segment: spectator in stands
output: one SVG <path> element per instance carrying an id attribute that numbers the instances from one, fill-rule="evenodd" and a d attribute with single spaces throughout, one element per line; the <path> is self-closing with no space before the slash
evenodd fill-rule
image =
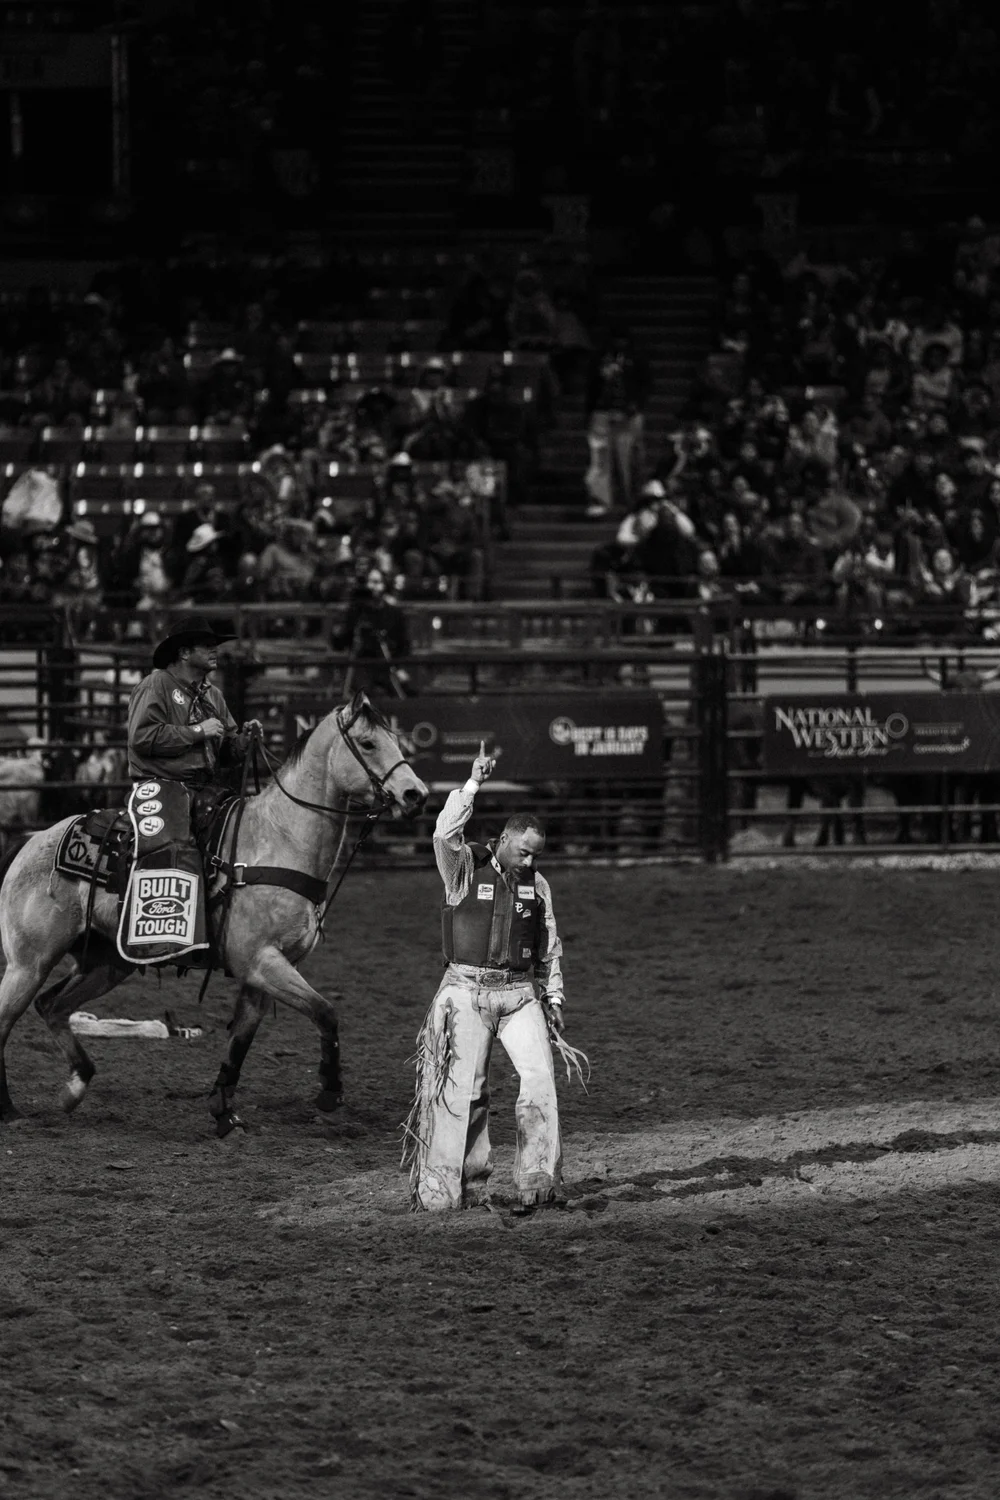
<path id="1" fill-rule="evenodd" d="M 430 461 L 443 461 L 453 457 L 457 439 L 460 411 L 455 391 L 446 384 L 447 367 L 442 359 L 434 357 L 425 362 L 416 385 L 399 405 L 392 425 L 404 451 L 412 457 Z"/>
<path id="2" fill-rule="evenodd" d="M 371 568 L 353 591 L 343 624 L 333 635 L 334 648 L 348 653 L 350 661 L 344 690 L 345 694 L 360 689 L 393 697 L 407 696 L 411 691 L 411 679 L 407 669 L 394 663 L 405 660 L 412 653 L 405 614 L 387 593 L 385 578 L 379 569 Z"/>
<path id="3" fill-rule="evenodd" d="M 287 602 L 308 599 L 316 568 L 315 552 L 316 530 L 312 522 L 294 517 L 285 517 L 278 522 L 277 537 L 266 545 L 257 563 L 256 574 L 258 597 L 265 602 Z"/>
<path id="4" fill-rule="evenodd" d="M 490 370 L 482 394 L 472 399 L 466 408 L 464 420 L 467 430 L 483 455 L 503 461 L 507 467 L 507 496 L 509 504 L 516 506 L 525 501 L 528 481 L 537 461 L 538 436 L 530 406 L 513 395 L 511 388 L 511 375 L 508 367 L 499 365 Z"/>
<path id="5" fill-rule="evenodd" d="M 215 358 L 209 375 L 199 393 L 201 419 L 205 422 L 227 423 L 249 418 L 252 413 L 254 396 L 253 385 L 245 370 L 243 358 L 235 348 L 227 347 Z"/>
<path id="6" fill-rule="evenodd" d="M 858 455 L 879 454 L 885 452 L 891 445 L 893 434 L 892 425 L 883 410 L 879 398 L 870 392 L 862 397 L 859 408 L 841 426 L 841 440 L 847 451 Z"/>
<path id="7" fill-rule="evenodd" d="M 220 559 L 218 545 L 222 535 L 209 520 L 197 526 L 186 545 L 187 563 L 178 590 L 180 601 L 189 606 L 216 604 L 230 596 L 230 585 Z"/>
<path id="8" fill-rule="evenodd" d="M 537 271 L 526 267 L 520 271 L 515 279 L 507 315 L 507 326 L 510 349 L 551 351 L 556 341 L 557 319 L 556 312 Z"/>
<path id="9" fill-rule="evenodd" d="M 139 391 L 144 405 L 146 421 L 152 426 L 174 423 L 193 424 L 196 417 L 186 369 L 171 337 L 165 337 L 157 348 L 146 355 L 140 362 L 139 375 Z"/>
<path id="10" fill-rule="evenodd" d="M 90 412 L 91 388 L 83 378 L 74 373 L 67 358 L 60 356 L 55 359 L 49 372 L 36 386 L 33 395 L 40 424 L 63 425 L 83 424 Z"/>
<path id="11" fill-rule="evenodd" d="M 920 365 L 913 375 L 910 400 L 914 410 L 927 414 L 936 411 L 944 412 L 948 410 L 955 394 L 956 384 L 954 367 L 949 362 L 948 348 L 942 342 L 932 342 L 923 346 Z"/>
<path id="12" fill-rule="evenodd" d="M 821 603 L 826 590 L 827 575 L 821 550 L 813 538 L 808 534 L 804 518 L 800 511 L 794 511 L 772 528 L 763 540 L 763 556 L 765 585 L 772 599 L 786 605 L 803 605 Z"/>
<path id="13" fill-rule="evenodd" d="M 878 399 L 887 413 L 894 413 L 908 395 L 910 380 L 907 362 L 885 343 L 879 343 L 872 346 L 866 361 L 861 368 L 859 382 L 861 396 L 870 395 Z"/>
<path id="14" fill-rule="evenodd" d="M 950 548 L 944 545 L 934 548 L 929 566 L 921 564 L 917 575 L 918 603 L 941 607 L 967 608 L 974 602 L 974 589 L 973 580 L 958 564 Z"/>
<path id="15" fill-rule="evenodd" d="M 829 407 L 806 410 L 799 423 L 790 426 L 785 458 L 785 467 L 790 473 L 800 474 L 807 465 L 818 465 L 828 472 L 833 470 L 837 459 L 839 431 L 836 417 Z"/>
<path id="16" fill-rule="evenodd" d="M 641 479 L 644 460 L 644 414 L 651 390 L 649 363 L 635 348 L 628 332 L 620 329 L 612 333 L 604 349 L 594 355 L 590 368 L 585 401 L 591 462 L 583 482 L 591 503 L 587 507 L 587 516 L 601 517 L 632 505 Z"/>
<path id="17" fill-rule="evenodd" d="M 116 561 L 114 571 L 116 602 L 121 606 L 143 612 L 152 612 L 164 608 L 169 601 L 174 587 L 167 559 L 166 532 L 160 515 L 153 511 L 145 511 L 132 526 L 124 539 Z"/>
<path id="18" fill-rule="evenodd" d="M 924 366 L 926 352 L 933 345 L 940 345 L 944 349 L 946 363 L 952 366 L 961 366 L 963 354 L 963 334 L 957 324 L 951 320 L 945 307 L 939 303 L 931 305 L 917 323 L 911 336 L 907 351 L 910 362 L 915 370 Z"/>
<path id="19" fill-rule="evenodd" d="M 758 593 L 764 568 L 763 557 L 756 529 L 751 519 L 746 525 L 734 511 L 727 511 L 722 517 L 719 541 L 716 550 L 721 576 L 731 582 L 739 593 Z"/>
<path id="20" fill-rule="evenodd" d="M 92 523 L 86 520 L 77 520 L 63 528 L 63 540 L 68 544 L 58 583 L 52 594 L 52 603 L 71 609 L 78 634 L 85 637 L 92 632 L 98 610 L 102 602 L 102 587 L 98 564 L 99 539 Z"/>

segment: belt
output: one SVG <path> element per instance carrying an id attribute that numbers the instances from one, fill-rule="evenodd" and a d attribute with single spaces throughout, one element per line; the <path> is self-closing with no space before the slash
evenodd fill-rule
<path id="1" fill-rule="evenodd" d="M 480 967 L 450 961 L 449 966 L 461 973 L 485 982 L 500 984 L 515 984 L 519 983 L 530 984 L 533 976 L 533 970 L 516 970 L 484 966 Z"/>

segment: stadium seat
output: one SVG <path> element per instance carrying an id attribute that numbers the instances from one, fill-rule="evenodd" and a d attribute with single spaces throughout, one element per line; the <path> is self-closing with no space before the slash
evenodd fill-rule
<path id="1" fill-rule="evenodd" d="M 349 328 L 351 339 L 350 348 L 362 353 L 385 353 L 407 350 L 430 351 L 437 347 L 444 325 L 441 321 L 412 319 L 407 321 L 371 319 L 353 322 Z"/>
<path id="2" fill-rule="evenodd" d="M 35 445 L 35 432 L 31 428 L 0 426 L 0 462 L 14 462 L 22 465 L 26 463 Z"/>
<path id="3" fill-rule="evenodd" d="M 134 496 L 157 502 L 181 497 L 183 493 L 183 467 L 177 464 L 139 463 L 133 467 L 131 474 L 125 481 L 125 487 L 128 493 Z"/>
<path id="4" fill-rule="evenodd" d="M 197 428 L 180 425 L 154 425 L 145 429 L 145 442 L 151 461 L 157 464 L 179 464 L 184 462 L 192 445 L 197 441 Z"/>
<path id="5" fill-rule="evenodd" d="M 294 361 L 300 373 L 304 386 L 316 387 L 330 384 L 335 377 L 334 373 L 338 364 L 338 357 L 325 353 L 301 353 L 294 354 Z"/>
<path id="6" fill-rule="evenodd" d="M 71 485 L 74 503 L 83 498 L 92 501 L 108 501 L 123 498 L 126 479 L 132 477 L 125 465 L 108 465 L 86 462 L 76 464 L 72 477 Z"/>
<path id="7" fill-rule="evenodd" d="M 304 320 L 298 324 L 296 336 L 296 350 L 308 354 L 332 354 L 347 350 L 350 346 L 347 326 L 342 322 L 329 322 Z"/>
<path id="8" fill-rule="evenodd" d="M 196 480 L 197 484 L 212 484 L 216 497 L 219 501 L 234 502 L 242 499 L 244 479 L 252 471 L 250 463 L 221 462 L 219 463 L 205 463 L 198 466 L 200 471 Z"/>
<path id="9" fill-rule="evenodd" d="M 184 356 L 184 366 L 190 381 L 197 384 L 206 380 L 212 369 L 216 356 L 221 351 L 217 348 L 208 350 L 198 349 L 187 352 Z"/>
<path id="10" fill-rule="evenodd" d="M 143 428 L 123 429 L 100 426 L 86 428 L 85 433 L 89 457 L 98 462 L 127 464 L 135 461 L 137 453 L 143 434 Z"/>
<path id="11" fill-rule="evenodd" d="M 73 464 L 80 461 L 85 447 L 85 429 L 77 427 L 68 427 L 48 426 L 43 429 L 40 437 L 39 456 L 43 464 Z"/>
<path id="12" fill-rule="evenodd" d="M 287 400 L 289 407 L 293 409 L 314 405 L 321 405 L 327 402 L 327 392 L 323 387 L 294 389 L 289 392 Z"/>
<path id="13" fill-rule="evenodd" d="M 250 444 L 248 433 L 242 425 L 229 425 L 207 424 L 198 431 L 198 449 L 202 461 L 207 464 L 220 464 L 230 462 L 238 462 L 249 456 Z"/>
<path id="14" fill-rule="evenodd" d="M 204 321 L 192 321 L 188 327 L 186 341 L 189 350 L 208 350 L 214 352 L 222 348 L 232 346 L 236 338 L 236 332 L 230 324 L 222 322 Z"/>

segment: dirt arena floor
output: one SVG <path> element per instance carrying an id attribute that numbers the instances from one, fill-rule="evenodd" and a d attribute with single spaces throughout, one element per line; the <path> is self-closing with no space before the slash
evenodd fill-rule
<path id="1" fill-rule="evenodd" d="M 507 1210 L 515 1085 L 501 1051 L 494 1066 L 498 1209 L 440 1218 L 410 1216 L 396 1160 L 412 1082 L 406 1059 L 436 979 L 436 875 L 357 875 L 338 899 L 330 945 L 305 966 L 316 983 L 341 992 L 348 1107 L 328 1124 L 312 1114 L 317 1044 L 307 1024 L 283 1012 L 265 1025 L 248 1060 L 240 1099 L 251 1133 L 216 1143 L 204 1101 L 224 1047 L 230 988 L 220 980 L 198 1012 L 196 982 L 133 982 L 107 1001 L 103 1014 L 154 1018 L 167 1006 L 206 1031 L 197 1041 L 92 1040 L 99 1073 L 81 1110 L 67 1119 L 53 1107 L 63 1068 L 35 1017 L 25 1018 L 11 1047 L 11 1089 L 31 1119 L 0 1137 L 0 1496 L 110 1500 L 404 1497 L 793 1500 L 1000 1495 L 1000 1090 L 997 973 L 1000 870 L 952 872 L 832 867 L 555 871 L 552 879 L 565 940 L 570 1037 L 594 1062 L 590 1094 L 562 1085 L 567 1207 L 516 1220 Z"/>

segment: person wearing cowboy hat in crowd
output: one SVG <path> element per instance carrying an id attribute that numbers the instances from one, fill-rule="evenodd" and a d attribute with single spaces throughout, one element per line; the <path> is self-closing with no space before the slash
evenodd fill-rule
<path id="1" fill-rule="evenodd" d="M 63 529 L 63 538 L 71 544 L 64 555 L 64 570 L 53 595 L 53 604 L 73 609 L 78 629 L 85 632 L 92 628 L 98 610 L 102 602 L 102 586 L 98 565 L 98 536 L 91 522 L 86 520 L 76 520 Z"/>
<path id="2" fill-rule="evenodd" d="M 201 421 L 226 422 L 249 416 L 253 409 L 254 391 L 252 381 L 246 376 L 243 358 L 235 348 L 227 347 L 216 356 L 201 392 Z"/>
<path id="3" fill-rule="evenodd" d="M 197 526 L 186 545 L 187 563 L 179 590 L 182 602 L 191 605 L 211 603 L 226 598 L 230 590 L 230 584 L 222 565 L 218 550 L 218 544 L 223 534 L 209 520 Z"/>

